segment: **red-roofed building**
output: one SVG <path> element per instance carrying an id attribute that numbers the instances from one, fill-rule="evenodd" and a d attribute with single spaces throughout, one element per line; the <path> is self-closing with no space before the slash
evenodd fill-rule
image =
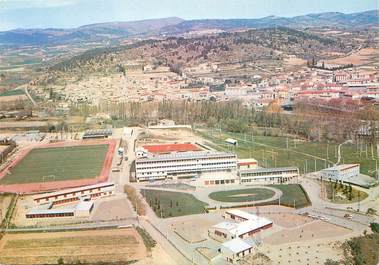
<path id="1" fill-rule="evenodd" d="M 142 147 L 150 153 L 156 154 L 160 154 L 176 152 L 183 152 L 194 151 L 198 151 L 200 150 L 196 145 L 189 143 L 184 143 L 180 144 L 170 144 L 150 145 L 145 145 Z"/>

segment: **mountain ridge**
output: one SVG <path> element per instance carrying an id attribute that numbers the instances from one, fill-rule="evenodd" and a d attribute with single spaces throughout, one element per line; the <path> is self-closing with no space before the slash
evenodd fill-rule
<path id="1" fill-rule="evenodd" d="M 228 31 L 232 30 L 252 28 L 266 28 L 279 26 L 293 28 L 320 27 L 326 26 L 331 27 L 348 27 L 365 28 L 373 26 L 378 26 L 378 10 L 370 10 L 368 11 L 346 14 L 339 12 L 333 12 L 317 13 L 291 17 L 266 16 L 262 18 L 246 19 L 208 19 L 186 20 L 176 17 L 171 17 L 156 19 L 150 19 L 135 21 L 124 21 L 96 23 L 85 25 L 75 28 L 64 29 L 60 28 L 30 29 L 21 29 L 23 28 L 0 32 L 0 45 L 44 45 L 67 44 L 81 42 L 121 41 L 131 37 L 142 37 L 178 35 L 197 30 L 215 29 Z"/>

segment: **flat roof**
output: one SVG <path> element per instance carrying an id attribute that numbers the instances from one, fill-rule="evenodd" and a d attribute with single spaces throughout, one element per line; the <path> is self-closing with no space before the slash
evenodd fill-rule
<path id="1" fill-rule="evenodd" d="M 227 210 L 226 213 L 237 216 L 243 218 L 247 220 L 252 219 L 254 219 L 258 216 L 248 213 L 248 212 L 237 209 L 230 209 L 232 210 Z"/>
<path id="2" fill-rule="evenodd" d="M 242 169 L 241 168 L 240 173 L 255 173 L 268 172 L 272 172 L 289 171 L 298 170 L 298 168 L 296 167 L 279 167 L 277 168 L 266 168 L 248 169 Z"/>
<path id="3" fill-rule="evenodd" d="M 234 239 L 233 239 L 222 244 L 222 246 L 228 249 L 234 253 L 239 253 L 248 249 L 254 247 L 238 237 Z"/>
<path id="4" fill-rule="evenodd" d="M 256 164 L 259 162 L 255 159 L 253 158 L 248 158 L 246 159 L 238 159 L 238 164 L 241 165 L 245 165 Z"/>
<path id="5" fill-rule="evenodd" d="M 224 156 L 232 156 L 236 158 L 236 155 L 233 153 L 220 152 L 208 151 L 199 151 L 193 152 L 189 151 L 191 152 L 169 153 L 171 154 L 157 155 L 148 157 L 138 158 L 136 161 L 137 163 L 140 162 L 157 161 L 174 160 L 182 158 L 182 159 L 201 158 L 208 158 Z"/>
<path id="6" fill-rule="evenodd" d="M 153 153 L 164 153 L 179 152 L 198 151 L 200 150 L 200 148 L 194 144 L 190 143 L 179 143 L 177 144 L 169 144 L 149 145 L 143 145 L 143 148 L 147 150 L 148 152 Z"/>
<path id="7" fill-rule="evenodd" d="M 62 190 L 54 192 L 42 194 L 34 196 L 33 197 L 34 200 L 47 198 L 75 192 L 83 191 L 91 189 L 98 188 L 106 187 L 114 185 L 114 183 L 112 182 L 103 182 L 105 183 L 100 183 L 86 186 L 82 187 L 67 189 Z"/>
<path id="8" fill-rule="evenodd" d="M 76 205 L 75 210 L 84 211 L 89 211 L 93 205 L 95 203 L 92 201 L 81 201 Z"/>
<path id="9" fill-rule="evenodd" d="M 331 167 L 323 169 L 321 170 L 324 171 L 332 170 L 336 170 L 340 171 L 345 170 L 359 166 L 359 164 L 341 164 L 343 165 L 338 165 Z"/>
<path id="10" fill-rule="evenodd" d="M 272 221 L 264 217 L 258 216 L 254 214 L 237 209 L 234 209 L 226 211 L 226 213 L 231 214 L 245 219 L 248 221 L 238 222 L 240 223 L 227 222 L 223 222 L 218 224 L 214 226 L 216 228 L 225 229 L 229 231 L 230 233 L 238 236 L 271 224 L 273 223 Z"/>
<path id="11" fill-rule="evenodd" d="M 238 224 L 236 228 L 229 230 L 230 233 L 239 236 L 255 230 L 259 229 L 268 225 L 272 224 L 273 222 L 265 218 L 261 217 L 258 218 L 254 220 L 250 220 L 239 223 Z"/>
<path id="12" fill-rule="evenodd" d="M 75 207 L 71 206 L 67 206 L 65 207 L 54 208 L 44 207 L 37 207 L 33 208 L 26 213 L 28 214 L 53 214 L 70 213 L 74 213 L 75 211 Z"/>

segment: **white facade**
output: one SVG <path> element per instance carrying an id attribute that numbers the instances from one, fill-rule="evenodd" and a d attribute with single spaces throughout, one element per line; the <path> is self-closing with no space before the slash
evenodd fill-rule
<path id="1" fill-rule="evenodd" d="M 165 155 L 158 155 L 136 159 L 136 177 L 137 181 L 145 181 L 170 178 L 174 179 L 186 177 L 195 177 L 200 175 L 200 173 L 206 172 L 229 171 L 233 171 L 237 169 L 237 158 L 235 154 L 222 152 L 199 151 L 197 152 L 193 152 L 173 153 Z"/>
<path id="2" fill-rule="evenodd" d="M 296 180 L 299 175 L 299 170 L 295 167 L 284 167 L 280 168 L 265 168 L 249 169 L 239 170 L 239 176 L 241 184 L 255 184 L 280 183 L 289 182 L 293 180 Z"/>
<path id="3" fill-rule="evenodd" d="M 115 191 L 115 183 L 100 183 L 98 184 L 90 185 L 77 188 L 67 189 L 55 192 L 38 195 L 33 198 L 34 202 L 39 205 L 48 204 L 58 205 L 59 204 L 66 204 L 70 203 L 77 202 L 83 199 L 96 199 L 97 197 L 101 197 L 113 195 Z"/>
<path id="4" fill-rule="evenodd" d="M 349 181 L 350 178 L 357 177 L 360 173 L 360 165 L 358 164 L 342 164 L 344 165 L 339 165 L 328 168 L 321 170 L 321 176 L 324 178 L 329 178 L 336 181 Z"/>
<path id="5" fill-rule="evenodd" d="M 237 262 L 242 258 L 251 253 L 252 253 L 254 246 L 243 240 L 239 238 L 234 239 L 226 242 L 221 245 L 221 250 L 220 248 L 223 257 L 229 262 L 233 263 Z"/>
<path id="6" fill-rule="evenodd" d="M 246 239 L 251 237 L 262 230 L 267 229 L 272 227 L 273 223 L 272 221 L 266 218 L 237 209 L 236 209 L 226 211 L 224 217 L 227 221 L 222 222 L 215 225 L 210 228 L 208 232 L 212 236 L 222 241 L 225 240 L 230 240 L 236 238 Z"/>
<path id="7" fill-rule="evenodd" d="M 207 186 L 228 185 L 234 185 L 239 184 L 239 182 L 238 177 L 235 171 L 229 172 L 223 171 L 225 172 L 207 172 L 199 174 L 199 175 L 192 183 L 191 181 L 191 185 L 202 187 L 203 186 L 207 187 Z"/>

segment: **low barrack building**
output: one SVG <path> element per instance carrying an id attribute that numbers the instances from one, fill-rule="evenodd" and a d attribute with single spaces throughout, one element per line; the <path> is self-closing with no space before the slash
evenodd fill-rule
<path id="1" fill-rule="evenodd" d="M 115 190 L 115 183 L 100 183 L 97 184 L 81 187 L 71 189 L 67 189 L 45 194 L 37 195 L 33 197 L 34 202 L 39 205 L 52 203 L 52 205 L 60 205 L 79 201 L 82 199 L 94 199 L 100 197 L 109 196 L 114 194 Z"/>
<path id="2" fill-rule="evenodd" d="M 255 215 L 244 211 L 238 210 L 230 210 L 225 213 L 224 218 L 230 221 L 225 221 L 217 224 L 211 227 L 208 232 L 212 236 L 218 239 L 225 240 L 229 240 L 237 238 L 245 239 L 251 237 L 262 230 L 272 227 L 273 223 L 272 221 L 266 218 Z"/>
<path id="3" fill-rule="evenodd" d="M 81 201 L 75 205 L 71 206 L 61 207 L 54 208 L 52 203 L 44 205 L 39 206 L 32 209 L 26 213 L 26 218 L 30 219 L 37 218 L 49 218 L 72 217 L 89 217 L 93 209 L 94 205 L 94 201 Z"/>
<path id="4" fill-rule="evenodd" d="M 258 167 L 258 161 L 256 159 L 252 158 L 249 158 L 245 159 L 238 159 L 238 170 L 255 169 Z"/>
<path id="5" fill-rule="evenodd" d="M 290 182 L 297 179 L 299 176 L 299 169 L 296 167 L 280 167 L 278 168 L 267 168 L 245 169 L 240 169 L 238 173 L 239 175 L 241 185 L 242 184 L 268 184 L 283 183 Z"/>
<path id="6" fill-rule="evenodd" d="M 231 171 L 235 171 L 237 168 L 237 158 L 235 154 L 231 153 L 208 151 L 198 151 L 196 152 L 185 152 L 173 153 L 162 155 L 157 155 L 139 158 L 136 159 L 136 178 L 138 182 L 143 181 L 150 181 L 169 178 L 173 179 L 184 178 L 190 178 L 199 177 L 200 174 L 204 172 Z"/>
<path id="7" fill-rule="evenodd" d="M 82 137 L 82 139 L 102 139 L 107 138 L 110 136 L 112 136 L 112 130 L 110 129 L 101 129 L 99 130 L 89 130 L 85 131 Z"/>
<path id="8" fill-rule="evenodd" d="M 223 171 L 225 172 L 207 172 L 199 174 L 199 176 L 195 178 L 191 184 L 192 185 L 200 187 L 216 186 L 221 185 L 234 185 L 239 184 L 238 176 L 237 175 L 235 171 L 230 171 L 232 172 Z"/>
<path id="9" fill-rule="evenodd" d="M 239 238 L 235 238 L 222 244 L 220 250 L 220 251 L 222 255 L 227 261 L 231 263 L 235 263 L 237 262 L 247 255 L 253 252 L 255 245 L 249 243 Z"/>

